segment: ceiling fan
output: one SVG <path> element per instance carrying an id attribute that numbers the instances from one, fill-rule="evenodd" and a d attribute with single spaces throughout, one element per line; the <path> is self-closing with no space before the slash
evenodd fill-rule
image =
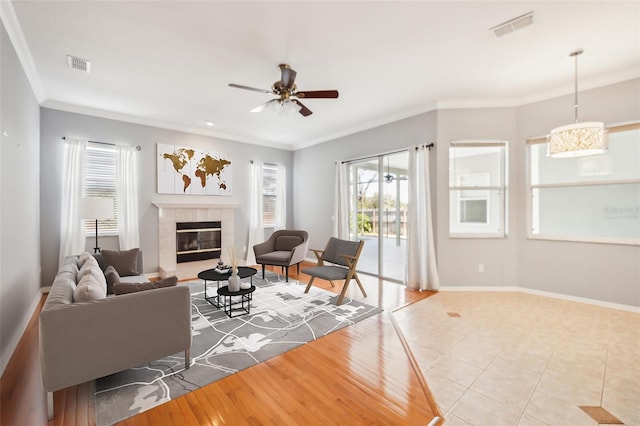
<path id="1" fill-rule="evenodd" d="M 297 73 L 288 64 L 280 64 L 279 68 L 281 71 L 281 80 L 277 81 L 272 85 L 271 90 L 266 90 L 230 83 L 229 86 L 231 87 L 254 91 L 278 96 L 278 98 L 270 100 L 252 109 L 251 112 L 260 112 L 270 106 L 281 106 L 283 110 L 290 109 L 295 109 L 302 115 L 306 117 L 312 114 L 312 111 L 302 104 L 299 99 L 330 98 L 338 98 L 339 94 L 337 90 L 303 91 L 298 91 L 297 87 L 294 83 Z"/>
<path id="2" fill-rule="evenodd" d="M 407 176 L 403 175 L 398 175 L 391 173 L 391 171 L 389 157 L 387 157 L 387 174 L 383 175 L 386 183 L 390 183 L 394 181 L 395 180 L 399 181 L 408 179 Z"/>

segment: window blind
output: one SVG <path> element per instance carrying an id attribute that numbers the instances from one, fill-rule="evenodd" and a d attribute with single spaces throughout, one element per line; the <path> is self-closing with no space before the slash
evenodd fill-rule
<path id="1" fill-rule="evenodd" d="M 114 219 L 98 220 L 98 231 L 99 235 L 114 235 L 118 234 L 117 202 L 116 183 L 116 152 L 114 147 L 102 144 L 96 144 L 88 143 L 86 152 L 85 193 L 85 197 L 104 197 L 114 199 Z M 95 235 L 95 220 L 85 220 L 85 231 L 87 235 Z"/>
<path id="2" fill-rule="evenodd" d="M 265 164 L 263 167 L 263 226 L 275 226 L 276 203 L 278 180 L 278 170 L 276 166 Z"/>

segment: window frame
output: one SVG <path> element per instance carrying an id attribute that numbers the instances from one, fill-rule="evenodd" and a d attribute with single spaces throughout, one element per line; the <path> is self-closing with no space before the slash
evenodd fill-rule
<path id="1" fill-rule="evenodd" d="M 458 198 L 458 213 L 457 221 L 458 225 L 467 224 L 483 224 L 487 225 L 489 223 L 490 197 L 489 191 L 484 190 L 468 190 L 471 192 L 478 192 L 482 191 L 482 196 L 476 196 L 469 194 L 464 195 L 466 190 L 462 189 Z M 467 207 L 463 208 L 463 204 L 468 201 L 485 201 L 485 222 L 470 222 L 462 220 L 463 213 Z M 490 182 L 490 174 L 485 172 L 481 172 L 479 173 L 475 173 L 458 176 L 458 186 L 469 188 L 470 186 L 461 184 L 462 177 L 481 176 Z"/>
<path id="2" fill-rule="evenodd" d="M 451 162 L 451 148 L 460 147 L 480 148 L 485 147 L 501 147 L 500 170 L 501 185 L 491 185 L 465 186 L 458 184 L 451 186 L 451 173 L 454 171 L 449 166 L 448 185 L 448 207 L 449 211 L 448 228 L 448 232 L 449 238 L 456 239 L 503 239 L 508 237 L 508 140 L 488 139 L 486 140 L 450 140 L 448 148 L 448 161 Z M 473 191 L 487 191 L 487 221 L 490 220 L 491 191 L 497 191 L 502 194 L 498 205 L 500 232 L 452 232 L 451 227 L 451 199 L 453 191 L 459 191 L 461 195 L 464 190 Z M 460 224 L 460 208 L 455 216 L 459 226 Z M 483 174 L 488 172 L 478 172 L 474 174 Z M 458 197 L 458 202 L 462 201 L 461 197 Z"/>
<path id="3" fill-rule="evenodd" d="M 278 168 L 278 164 L 262 163 L 262 188 L 261 192 L 262 196 L 262 222 L 263 228 L 275 228 L 277 224 L 276 223 L 278 196 L 278 181 L 279 177 Z M 265 200 L 266 197 L 271 197 L 273 200 L 273 205 L 274 209 L 271 213 L 273 219 L 269 224 L 265 219 L 267 212 L 265 208 L 266 205 Z M 265 179 L 267 169 L 272 174 L 275 185 L 273 185 L 273 193 L 266 194 Z"/>
<path id="4" fill-rule="evenodd" d="M 536 184 L 531 183 L 532 163 L 531 145 L 548 144 L 546 136 L 544 137 L 534 137 L 526 139 L 525 155 L 526 167 L 525 166 L 526 174 L 525 178 L 527 190 L 526 204 L 527 214 L 527 239 L 534 240 L 588 243 L 640 246 L 640 239 L 628 238 L 596 237 L 584 237 L 560 235 L 548 234 L 533 234 L 534 217 L 533 210 L 534 205 L 533 200 L 534 189 L 557 188 L 582 187 L 623 184 L 640 184 L 640 177 L 636 179 L 614 179 L 608 180 Z M 622 132 L 628 130 L 633 130 L 640 129 L 640 122 L 632 122 L 612 125 L 607 127 L 607 133 L 613 133 Z"/>
<path id="5" fill-rule="evenodd" d="M 99 192 L 93 187 L 88 185 L 91 181 L 97 179 L 100 173 L 95 172 L 90 174 L 90 163 L 89 159 L 93 154 L 90 152 L 95 151 L 111 152 L 113 156 L 113 179 L 112 186 L 112 190 L 110 196 L 106 197 L 113 199 L 114 211 L 114 217 L 111 219 L 98 219 L 98 236 L 119 236 L 117 183 L 117 169 L 118 165 L 117 154 L 115 147 L 109 144 L 92 142 L 89 141 L 86 148 L 85 181 L 83 188 L 84 197 L 103 197 L 106 192 Z M 86 237 L 94 237 L 96 223 L 95 219 L 84 219 L 84 232 Z"/>

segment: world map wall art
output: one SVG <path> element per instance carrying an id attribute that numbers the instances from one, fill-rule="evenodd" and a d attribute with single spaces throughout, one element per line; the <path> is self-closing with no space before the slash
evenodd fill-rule
<path id="1" fill-rule="evenodd" d="M 157 143 L 157 161 L 158 193 L 167 194 L 214 195 L 232 195 L 232 163 L 229 157 L 215 152 L 209 153 L 196 149 Z"/>

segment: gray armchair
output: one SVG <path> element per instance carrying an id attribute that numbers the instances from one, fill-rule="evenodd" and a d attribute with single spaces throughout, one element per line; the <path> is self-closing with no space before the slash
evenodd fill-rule
<path id="1" fill-rule="evenodd" d="M 357 263 L 365 241 L 354 241 L 344 240 L 332 237 L 329 240 L 324 250 L 318 250 L 312 249 L 317 259 L 317 266 L 302 270 L 303 273 L 312 276 L 305 290 L 305 294 L 309 291 L 313 282 L 316 277 L 329 281 L 332 287 L 335 287 L 333 280 L 345 280 L 336 305 L 340 305 L 342 303 L 351 279 L 355 279 L 364 296 L 367 297 L 365 290 L 356 272 Z M 324 263 L 329 261 L 330 265 Z"/>
<path id="2" fill-rule="evenodd" d="M 264 279 L 265 265 L 280 266 L 285 270 L 286 280 L 288 283 L 288 272 L 290 266 L 296 265 L 298 274 L 300 273 L 299 265 L 304 259 L 306 255 L 308 247 L 308 232 L 301 230 L 278 230 L 273 233 L 267 241 L 253 246 L 256 262 L 262 266 L 262 276 Z"/>

